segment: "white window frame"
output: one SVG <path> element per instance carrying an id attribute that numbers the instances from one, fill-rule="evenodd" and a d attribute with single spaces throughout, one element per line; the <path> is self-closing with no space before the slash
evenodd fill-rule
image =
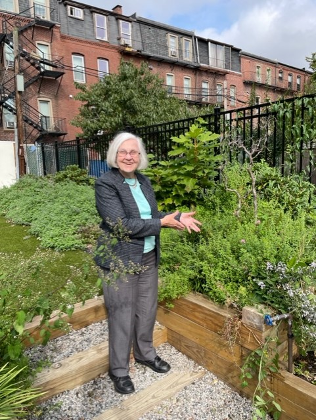
<path id="1" fill-rule="evenodd" d="M 278 73 L 278 77 L 280 81 L 283 81 L 283 71 L 281 68 Z"/>
<path id="2" fill-rule="evenodd" d="M 69 5 L 67 7 L 68 16 L 74 18 L 81 20 L 84 20 L 84 13 L 83 9 Z"/>
<path id="3" fill-rule="evenodd" d="M 296 83 L 297 85 L 297 91 L 301 91 L 301 76 L 299 75 L 297 75 Z"/>
<path id="4" fill-rule="evenodd" d="M 184 99 L 190 99 L 191 97 L 192 92 L 191 91 L 191 77 L 188 76 L 184 76 L 183 81 L 183 85 Z"/>
<path id="5" fill-rule="evenodd" d="M 42 0 L 44 1 L 38 0 L 31 0 L 31 6 L 34 7 L 34 17 L 37 17 L 41 19 L 49 20 L 50 18 L 50 4 L 49 0 Z"/>
<path id="6" fill-rule="evenodd" d="M 209 53 L 209 64 L 211 67 L 224 68 L 225 68 L 225 50 L 223 45 L 210 42 L 208 43 Z"/>
<path id="7" fill-rule="evenodd" d="M 166 76 L 166 80 L 167 92 L 168 94 L 172 94 L 174 93 L 175 83 L 175 78 L 174 74 L 170 73 L 167 73 Z"/>
<path id="8" fill-rule="evenodd" d="M 4 59 L 5 67 L 6 69 L 11 68 L 9 69 L 14 69 L 14 52 L 12 47 L 7 44 L 3 44 L 5 45 L 4 52 Z"/>
<path id="9" fill-rule="evenodd" d="M 261 97 L 258 95 L 256 95 L 255 98 L 255 105 L 260 105 L 261 101 Z"/>
<path id="10" fill-rule="evenodd" d="M 11 112 L 8 110 L 3 106 L 2 116 L 3 128 L 5 130 L 11 130 L 15 128 L 16 118 L 15 114 Z M 15 108 L 15 102 L 13 98 L 7 99 L 7 103 L 14 108 Z"/>
<path id="11" fill-rule="evenodd" d="M 258 65 L 256 67 L 256 82 L 259 82 L 260 84 L 261 80 L 261 67 L 262 66 Z"/>
<path id="12" fill-rule="evenodd" d="M 84 83 L 86 82 L 85 69 L 85 63 L 84 56 L 80 54 L 72 54 L 72 61 L 73 73 L 74 81 L 80 83 Z M 76 64 L 75 61 L 75 60 L 79 59 L 81 60 L 81 65 Z"/>
<path id="13" fill-rule="evenodd" d="M 172 34 L 168 34 L 168 52 L 169 56 L 174 58 L 178 58 L 178 36 Z"/>
<path id="14" fill-rule="evenodd" d="M 183 59 L 187 61 L 192 61 L 192 40 L 188 38 L 183 38 Z"/>
<path id="15" fill-rule="evenodd" d="M 1 1 L 0 5 L 0 9 L 8 12 L 12 12 L 16 13 L 19 11 L 18 6 L 18 0 L 13 0 L 10 2 L 10 0 L 0 0 Z M 12 7 L 10 7 L 10 5 L 8 3 L 12 3 Z"/>
<path id="16" fill-rule="evenodd" d="M 131 23 L 123 20 L 120 20 L 120 31 L 121 41 L 121 45 L 125 45 L 132 46 L 132 27 Z M 126 26 L 126 28 L 123 27 Z"/>
<path id="17" fill-rule="evenodd" d="M 37 103 L 38 101 L 38 107 L 39 113 L 43 115 L 44 119 L 40 121 L 41 126 L 46 130 L 44 131 L 53 131 L 54 129 L 54 120 L 53 116 L 52 103 L 50 99 L 46 98 L 38 98 Z M 48 111 L 48 115 L 44 115 L 41 109 L 41 103 L 43 103 L 47 104 Z"/>
<path id="18" fill-rule="evenodd" d="M 234 85 L 230 85 L 230 106 L 236 106 L 236 86 Z"/>
<path id="19" fill-rule="evenodd" d="M 204 102 L 208 102 L 209 100 L 209 82 L 207 81 L 202 81 L 201 91 L 202 101 Z"/>
<path id="20" fill-rule="evenodd" d="M 293 89 L 293 75 L 292 73 L 288 73 L 288 88 Z"/>
<path id="21" fill-rule="evenodd" d="M 107 41 L 107 18 L 105 15 L 97 14 L 98 13 L 94 14 L 95 32 L 95 37 L 100 40 Z M 99 31 L 104 32 L 104 36 L 103 37 L 100 33 L 98 34 Z M 104 20 L 103 21 L 103 22 L 100 21 Z"/>
<path id="22" fill-rule="evenodd" d="M 271 68 L 267 68 L 266 71 L 266 83 L 269 85 L 271 85 Z"/>
<path id="23" fill-rule="evenodd" d="M 97 59 L 98 73 L 98 77 L 100 80 L 109 75 L 109 60 L 104 58 L 99 58 Z M 106 71 L 102 70 L 101 62 L 102 63 L 104 63 L 106 68 Z"/>
<path id="24" fill-rule="evenodd" d="M 220 104 L 222 104 L 224 102 L 223 91 L 223 84 L 221 83 L 217 83 L 216 86 L 216 102 Z"/>
<path id="25" fill-rule="evenodd" d="M 36 50 L 36 52 L 39 57 L 47 60 L 52 61 L 51 53 L 50 44 L 45 42 L 40 41 L 36 41 L 37 52 Z M 46 70 L 51 70 L 51 66 L 44 64 L 45 71 Z M 45 47 L 43 48 L 47 47 L 47 53 L 46 53 L 41 50 L 41 46 Z"/>

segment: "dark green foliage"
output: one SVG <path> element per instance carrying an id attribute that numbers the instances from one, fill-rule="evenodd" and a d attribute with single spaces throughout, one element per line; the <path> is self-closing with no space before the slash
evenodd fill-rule
<path id="1" fill-rule="evenodd" d="M 71 168 L 59 173 L 55 177 L 43 178 L 38 178 L 31 176 L 25 176 L 10 188 L 4 188 L 0 190 L 0 211 L 8 219 L 17 224 L 30 225 L 30 233 L 40 238 L 42 247 L 60 250 L 75 249 L 84 249 L 95 237 L 97 233 L 97 226 L 100 220 L 95 207 L 94 188 L 90 185 L 86 185 L 85 176 L 75 168 Z"/>
<path id="2" fill-rule="evenodd" d="M 150 177 L 158 201 L 161 208 L 165 210 L 169 210 L 181 206 L 185 206 L 189 208 L 195 208 L 197 204 L 204 202 L 204 191 L 210 188 L 214 185 L 214 179 L 218 174 L 217 170 L 222 157 L 214 152 L 218 144 L 219 135 L 209 132 L 203 125 L 203 120 L 198 119 L 196 123 L 190 127 L 189 131 L 179 137 L 172 137 L 173 144 L 172 149 L 168 154 L 168 160 L 158 162 L 152 159 L 150 168 L 144 172 Z"/>
<path id="3" fill-rule="evenodd" d="M 94 179 L 88 176 L 87 172 L 85 169 L 81 169 L 78 165 L 70 165 L 64 170 L 56 173 L 53 177 L 53 179 L 55 183 L 67 181 L 72 181 L 76 183 L 76 184 L 85 185 L 94 185 Z"/>
<path id="4" fill-rule="evenodd" d="M 81 91 L 76 95 L 76 99 L 82 102 L 79 111 L 79 115 L 73 120 L 73 124 L 81 129 L 85 138 L 91 139 L 103 132 L 115 132 L 124 129 L 128 126 L 137 127 L 185 118 L 198 115 L 199 110 L 189 107 L 185 101 L 169 95 L 164 85 L 164 80 L 149 70 L 147 63 L 143 63 L 138 67 L 131 62 L 122 61 L 117 73 L 109 75 L 97 83 L 88 87 L 86 85 L 77 83 L 76 87 Z"/>

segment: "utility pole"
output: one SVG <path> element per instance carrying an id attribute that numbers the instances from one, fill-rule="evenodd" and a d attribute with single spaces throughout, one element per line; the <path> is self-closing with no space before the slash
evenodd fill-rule
<path id="1" fill-rule="evenodd" d="M 14 61 L 14 71 L 15 79 L 14 83 L 15 91 L 15 97 L 16 119 L 17 140 L 18 146 L 18 158 L 19 162 L 17 162 L 19 169 L 19 176 L 25 175 L 25 163 L 23 141 L 24 143 L 23 132 L 23 116 L 22 109 L 21 92 L 25 89 L 21 82 L 20 67 L 19 44 L 19 38 L 18 29 L 16 26 L 13 31 L 13 39 Z"/>

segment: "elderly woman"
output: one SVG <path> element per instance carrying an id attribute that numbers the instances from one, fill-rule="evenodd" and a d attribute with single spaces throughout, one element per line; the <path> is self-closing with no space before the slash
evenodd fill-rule
<path id="1" fill-rule="evenodd" d="M 128 240 L 117 237 L 112 250 L 105 259 L 98 254 L 95 261 L 101 268 L 106 279 L 114 267 L 129 267 L 134 264 L 135 270 L 127 274 L 114 276 L 114 281 L 103 281 L 103 288 L 105 304 L 108 312 L 109 338 L 109 375 L 117 392 L 127 394 L 134 392 L 134 386 L 129 375 L 129 363 L 132 346 L 135 361 L 146 366 L 159 373 L 167 373 L 171 366 L 158 356 L 153 345 L 153 333 L 157 308 L 158 280 L 158 268 L 160 247 L 159 238 L 162 227 L 199 232 L 200 222 L 193 218 L 195 212 L 181 213 L 164 213 L 158 211 L 154 192 L 148 178 L 137 171 L 147 167 L 148 162 L 146 153 L 141 139 L 130 133 L 123 132 L 117 135 L 110 144 L 107 155 L 107 163 L 111 169 L 98 178 L 95 185 L 97 209 L 102 219 L 101 228 L 106 236 L 115 236 L 115 226 L 121 225 L 128 236 Z M 103 242 L 100 237 L 99 245 Z"/>

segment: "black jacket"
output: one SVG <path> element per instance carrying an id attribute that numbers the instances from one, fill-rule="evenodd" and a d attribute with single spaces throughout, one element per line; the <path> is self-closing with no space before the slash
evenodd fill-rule
<path id="1" fill-rule="evenodd" d="M 137 204 L 128 185 L 118 169 L 112 168 L 109 172 L 105 172 L 101 177 L 97 179 L 95 184 L 96 202 L 96 206 L 102 221 L 100 226 L 103 231 L 105 236 L 113 235 L 113 225 L 121 222 L 128 237 L 128 241 L 116 236 L 118 241 L 111 248 L 111 252 L 106 257 L 97 254 L 95 258 L 97 265 L 106 268 L 110 268 L 111 263 L 116 265 L 116 259 L 120 260 L 125 266 L 129 263 L 141 264 L 141 262 L 144 246 L 144 238 L 147 236 L 155 236 L 156 240 L 156 258 L 157 264 L 159 263 L 160 249 L 160 243 L 159 236 L 161 228 L 161 224 L 160 219 L 164 217 L 167 213 L 159 212 L 157 206 L 154 191 L 148 178 L 142 174 L 138 173 L 136 175 L 141 187 L 142 191 L 150 206 L 152 214 L 152 219 L 141 219 Z M 106 242 L 102 235 L 98 241 L 98 246 Z"/>

